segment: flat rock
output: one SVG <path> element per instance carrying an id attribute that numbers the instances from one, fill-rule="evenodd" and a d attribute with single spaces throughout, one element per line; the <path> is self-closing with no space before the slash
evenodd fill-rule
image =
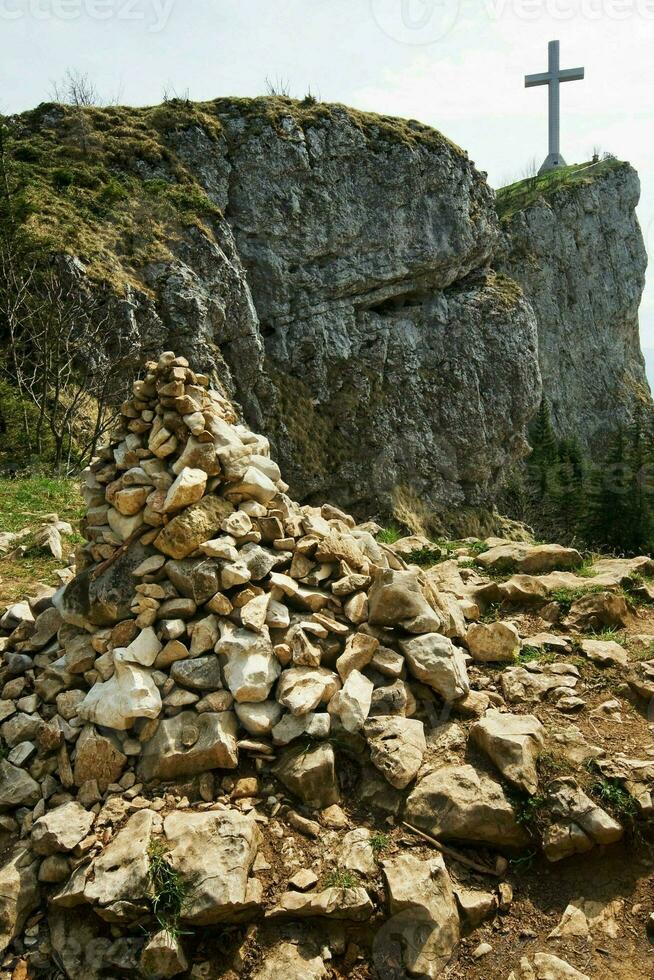
<path id="1" fill-rule="evenodd" d="M 286 892 L 281 895 L 277 906 L 266 913 L 266 918 L 274 918 L 287 917 L 291 918 L 322 917 L 359 922 L 367 921 L 371 917 L 374 907 L 366 890 L 362 887 L 353 887 L 349 888 L 331 887 L 322 891 L 307 894 L 294 891 Z"/>
<path id="2" fill-rule="evenodd" d="M 529 838 L 516 821 L 515 813 L 500 784 L 470 765 L 446 765 L 427 775 L 417 783 L 406 803 L 406 821 L 442 840 L 454 840 L 487 844 L 500 848 L 519 848 L 527 844 Z"/>
<path id="3" fill-rule="evenodd" d="M 527 715 L 505 714 L 493 709 L 471 727 L 470 734 L 471 739 L 484 750 L 507 780 L 528 794 L 536 793 L 538 786 L 537 759 L 545 740 L 545 729 L 535 716 Z"/>
<path id="4" fill-rule="evenodd" d="M 138 766 L 139 777 L 144 780 L 164 780 L 193 775 L 219 768 L 234 769 L 238 766 L 237 734 L 238 724 L 235 714 L 230 711 L 197 713 L 193 711 L 187 711 L 161 721 L 154 736 L 144 744 Z"/>
<path id="5" fill-rule="evenodd" d="M 70 852 L 88 835 L 94 823 L 95 815 L 76 802 L 70 802 L 51 810 L 35 822 L 31 833 L 32 847 L 36 853 L 42 855 L 50 855 L 59 852 Z"/>
<path id="6" fill-rule="evenodd" d="M 589 659 L 600 666 L 626 666 L 629 662 L 629 657 L 627 651 L 617 642 L 610 640 L 601 640 L 583 639 L 580 645 L 583 652 Z"/>
<path id="7" fill-rule="evenodd" d="M 95 859 L 84 889 L 85 900 L 94 907 L 98 915 L 110 922 L 130 921 L 143 915 L 149 908 L 153 892 L 153 885 L 149 875 L 150 865 L 149 851 L 152 835 L 158 818 L 154 811 L 145 809 L 133 814 L 125 825 Z"/>
<path id="8" fill-rule="evenodd" d="M 129 730 L 138 718 L 154 719 L 159 716 L 162 706 L 161 696 L 150 672 L 133 664 L 121 660 L 114 656 L 115 672 L 108 681 L 95 684 L 78 707 L 78 714 L 80 718 L 93 724 L 121 731 Z"/>
<path id="9" fill-rule="evenodd" d="M 259 903 L 255 881 L 249 878 L 249 873 L 257 853 L 261 835 L 253 816 L 235 811 L 209 811 L 202 813 L 176 811 L 164 819 L 164 832 L 171 865 L 181 876 L 185 886 L 181 915 L 182 921 L 191 926 L 203 926 L 236 921 L 249 916 L 255 911 Z"/>
<path id="10" fill-rule="evenodd" d="M 278 980 L 282 978 L 286 980 L 326 980 L 329 975 L 324 963 L 314 943 L 306 936 L 300 936 L 296 942 L 283 941 L 271 948 L 266 948 L 263 953 L 263 961 L 255 969 L 252 975 L 252 980 Z"/>

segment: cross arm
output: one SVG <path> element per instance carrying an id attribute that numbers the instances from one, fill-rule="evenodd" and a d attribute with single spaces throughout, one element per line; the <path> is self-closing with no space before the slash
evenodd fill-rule
<path id="1" fill-rule="evenodd" d="M 549 84 L 552 80 L 552 75 L 548 72 L 543 73 L 533 74 L 525 76 L 525 88 L 540 86 Z"/>
<path id="2" fill-rule="evenodd" d="M 584 68 L 575 68 L 573 69 L 567 69 L 560 71 L 559 76 L 560 82 L 564 82 L 578 80 L 583 80 L 585 76 L 585 72 Z"/>

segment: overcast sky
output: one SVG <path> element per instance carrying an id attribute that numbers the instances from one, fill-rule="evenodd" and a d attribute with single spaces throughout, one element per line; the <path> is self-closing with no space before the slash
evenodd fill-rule
<path id="1" fill-rule="evenodd" d="M 569 163 L 587 160 L 595 146 L 630 161 L 640 172 L 643 193 L 639 213 L 650 255 L 654 252 L 654 0 L 0 0 L 1 61 L 0 66 L 0 107 L 4 112 L 21 111 L 49 98 L 52 85 L 69 68 L 89 73 L 103 95 L 134 106 L 160 102 L 165 89 L 203 100 L 225 95 L 253 96 L 265 92 L 266 78 L 283 80 L 297 98 L 310 90 L 324 99 L 384 113 L 416 118 L 436 127 L 466 149 L 495 187 L 519 177 L 530 159 L 543 160 L 547 151 L 546 89 L 524 89 L 523 75 L 547 69 L 547 41 L 560 38 L 562 67 L 586 67 L 586 80 L 562 86 L 562 152 Z M 654 348 L 654 262 L 641 312 L 643 345 Z"/>

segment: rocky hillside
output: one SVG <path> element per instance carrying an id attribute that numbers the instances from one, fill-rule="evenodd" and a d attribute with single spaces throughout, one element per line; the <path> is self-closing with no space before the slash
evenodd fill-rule
<path id="1" fill-rule="evenodd" d="M 528 452 L 524 430 L 540 404 L 542 370 L 559 426 L 592 435 L 644 388 L 637 336 L 637 309 L 645 263 L 634 213 L 638 182 L 629 167 L 604 168 L 598 176 L 521 206 L 520 194 L 509 195 L 501 232 L 493 193 L 465 153 L 437 132 L 417 123 L 361 113 L 338 106 L 269 98 L 192 104 L 177 101 L 149 109 L 42 107 L 13 121 L 12 161 L 26 187 L 26 224 L 38 239 L 70 255 L 69 274 L 108 304 L 115 333 L 139 338 L 150 354 L 172 345 L 200 370 L 215 371 L 250 423 L 267 434 L 296 497 L 309 502 L 330 498 L 362 517 L 389 512 L 408 491 L 439 512 L 490 504 L 502 476 Z"/>
<path id="2" fill-rule="evenodd" d="M 603 438 L 630 419 L 635 401 L 651 404 L 639 336 L 638 312 L 645 279 L 647 256 L 635 209 L 641 192 L 637 173 L 626 163 L 607 161 L 598 164 L 573 167 L 500 190 L 498 200 L 504 236 L 497 267 L 520 283 L 535 312 L 538 324 L 539 364 L 555 430 L 560 437 L 576 437 L 584 449 L 601 446 Z"/>
<path id="3" fill-rule="evenodd" d="M 652 975 L 650 851 L 654 745 L 648 714 L 654 692 L 654 562 L 648 557 L 586 561 L 574 548 L 493 539 L 439 544 L 413 537 L 386 544 L 378 524 L 360 524 L 333 505 L 301 506 L 291 499 L 265 438 L 238 423 L 232 405 L 183 359 L 166 352 L 135 385 L 114 437 L 85 475 L 84 543 L 59 590 L 32 582 L 29 596 L 0 614 L 0 980 L 155 978 L 286 980 L 482 980 L 631 980 Z"/>

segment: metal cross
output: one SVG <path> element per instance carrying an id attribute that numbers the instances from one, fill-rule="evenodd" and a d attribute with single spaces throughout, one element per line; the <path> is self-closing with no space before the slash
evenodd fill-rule
<path id="1" fill-rule="evenodd" d="M 566 165 L 560 151 L 560 83 L 565 82 L 584 79 L 585 73 L 583 68 L 560 70 L 560 41 L 549 41 L 548 52 L 548 72 L 525 76 L 525 88 L 547 85 L 549 90 L 549 153 L 539 172 L 541 174 L 552 169 Z"/>

